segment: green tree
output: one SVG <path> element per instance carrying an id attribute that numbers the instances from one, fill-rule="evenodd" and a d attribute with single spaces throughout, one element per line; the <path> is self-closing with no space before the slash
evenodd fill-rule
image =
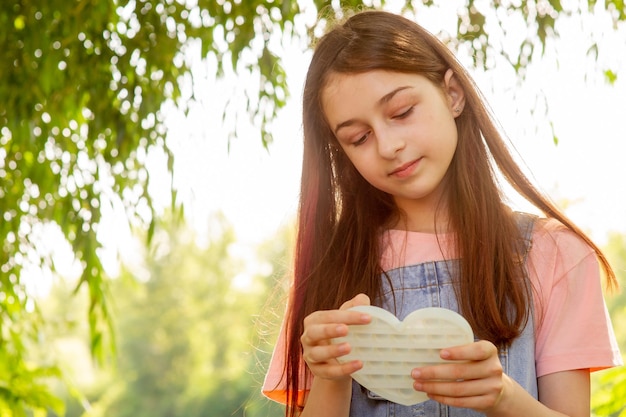
<path id="1" fill-rule="evenodd" d="M 214 238 L 206 246 L 196 243 L 198 236 L 184 227 L 169 224 L 164 230 L 157 226 L 151 249 L 143 256 L 142 261 L 149 277 L 144 283 L 128 272 L 110 286 L 116 304 L 112 310 L 116 317 L 118 341 L 117 367 L 115 372 L 100 375 L 101 379 L 94 388 L 82 387 L 88 394 L 89 410 L 81 409 L 74 399 L 68 410 L 68 417 L 97 417 L 114 415 L 119 417 L 214 416 L 243 416 L 262 417 L 280 408 L 259 397 L 263 371 L 257 363 L 267 363 L 270 339 L 254 342 L 259 309 L 275 286 L 276 275 L 280 274 L 288 246 L 283 237 L 278 237 L 267 243 L 259 256 L 260 270 L 252 270 L 234 255 L 236 241 L 231 227 L 219 217 L 213 222 L 211 234 Z"/>
<path id="2" fill-rule="evenodd" d="M 104 269 L 98 254 L 101 244 L 98 236 L 102 206 L 122 202 L 129 222 L 148 228 L 148 241 L 153 233 L 156 214 L 152 197 L 148 190 L 152 178 L 146 167 L 150 154 L 159 151 L 167 155 L 166 169 L 173 174 L 173 152 L 166 138 L 164 108 L 175 106 L 184 110 L 194 98 L 194 80 L 189 57 L 196 45 L 201 58 L 212 57 L 218 62 L 218 74 L 252 74 L 257 83 L 246 87 L 247 101 L 243 115 L 250 117 L 262 132 L 261 141 L 271 143 L 271 122 L 289 95 L 280 55 L 281 38 L 300 38 L 307 44 L 320 34 L 324 21 L 307 26 L 307 11 L 325 10 L 327 16 L 343 13 L 332 5 L 355 8 L 372 5 L 373 1 L 360 0 L 340 1 L 320 0 L 275 2 L 271 0 L 230 1 L 200 0 L 193 2 L 166 0 L 16 0 L 0 5 L 0 61 L 0 193 L 0 328 L 0 359 L 13 365 L 0 368 L 0 408 L 22 414 L 26 408 L 52 406 L 55 402 L 44 393 L 18 387 L 36 386 L 40 375 L 48 375 L 53 369 L 28 364 L 30 345 L 37 343 L 37 327 L 40 320 L 26 289 L 25 269 L 55 270 L 54 251 L 49 248 L 52 239 L 69 241 L 82 273 L 77 287 L 87 288 L 92 353 L 101 358 L 112 342 Z M 569 9 L 559 0 L 508 2 L 466 0 L 465 7 L 459 10 L 457 33 L 448 35 L 464 45 L 477 66 L 491 66 L 493 56 L 503 56 L 519 74 L 558 33 L 558 20 L 569 15 L 608 13 L 617 31 L 626 18 L 623 0 L 567 2 Z M 504 49 L 491 39 L 495 33 L 508 35 L 509 19 L 520 19 L 528 29 L 516 47 Z M 437 6 L 437 1 L 407 1 L 407 10 Z M 605 52 L 591 35 L 588 47 L 593 60 Z M 223 114 L 240 114 L 235 103 L 230 103 Z M 616 78 L 615 68 L 603 68 L 608 81 Z M 173 206 L 178 207 L 176 191 L 170 184 Z"/>
<path id="3" fill-rule="evenodd" d="M 241 266 L 231 261 L 228 250 L 234 240 L 233 231 L 226 229 L 204 250 L 193 243 L 193 235 L 173 228 L 155 236 L 153 249 L 145 261 L 150 278 L 132 293 L 122 287 L 115 290 L 115 298 L 119 308 L 119 381 L 125 381 L 125 388 L 117 399 L 107 408 L 106 415 L 115 415 L 120 417 L 143 416 L 197 415 L 188 413 L 189 404 L 203 399 L 206 394 L 216 390 L 222 390 L 223 398 L 219 405 L 232 404 L 232 397 L 242 400 L 242 395 L 231 379 L 243 371 L 242 362 L 233 360 L 227 348 L 236 340 L 247 340 L 246 329 L 237 321 L 244 317 L 234 314 L 233 304 L 239 300 L 231 291 L 232 278 L 241 272 Z"/>

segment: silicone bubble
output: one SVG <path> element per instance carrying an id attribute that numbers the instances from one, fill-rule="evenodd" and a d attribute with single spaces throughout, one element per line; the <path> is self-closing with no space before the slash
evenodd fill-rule
<path id="1" fill-rule="evenodd" d="M 413 380 L 410 375 L 413 368 L 449 362 L 440 358 L 439 353 L 441 349 L 470 343 L 474 341 L 472 329 L 465 319 L 454 311 L 442 308 L 432 307 L 416 310 L 409 314 L 403 321 L 399 321 L 392 313 L 374 306 L 357 306 L 349 309 L 370 314 L 373 320 L 368 325 L 350 325 L 347 336 L 333 339 L 333 343 L 349 342 L 351 349 L 350 353 L 337 359 L 342 363 L 358 359 L 364 363 L 363 368 L 352 374 L 353 379 L 372 392 L 390 401 L 404 405 L 412 405 L 428 400 L 426 394 L 413 389 Z"/>

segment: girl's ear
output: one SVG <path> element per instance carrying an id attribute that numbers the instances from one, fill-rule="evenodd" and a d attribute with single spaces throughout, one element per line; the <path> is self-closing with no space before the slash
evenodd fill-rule
<path id="1" fill-rule="evenodd" d="M 459 116 L 462 112 L 464 108 L 465 102 L 465 94 L 463 89 L 455 74 L 452 69 L 448 69 L 444 76 L 444 83 L 443 87 L 448 99 L 449 106 L 452 113 L 455 118 Z"/>

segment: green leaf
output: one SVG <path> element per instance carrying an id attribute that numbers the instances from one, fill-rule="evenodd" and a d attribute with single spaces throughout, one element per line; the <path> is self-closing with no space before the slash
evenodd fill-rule
<path id="1" fill-rule="evenodd" d="M 604 71 L 605 80 L 610 84 L 613 85 L 617 79 L 617 74 L 611 70 L 609 69 L 608 69 Z"/>

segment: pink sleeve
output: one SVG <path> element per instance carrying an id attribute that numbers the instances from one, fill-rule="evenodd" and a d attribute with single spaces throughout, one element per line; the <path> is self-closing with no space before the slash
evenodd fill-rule
<path id="1" fill-rule="evenodd" d="M 271 359 L 268 370 L 266 374 L 262 388 L 262 392 L 266 397 L 279 403 L 286 404 L 287 400 L 287 387 L 285 375 L 286 343 L 286 336 L 283 322 Z M 300 371 L 301 379 L 299 385 L 304 389 L 298 391 L 298 403 L 302 404 L 303 400 L 311 385 L 311 378 L 304 380 L 304 369 Z"/>
<path id="2" fill-rule="evenodd" d="M 536 293 L 535 325 L 536 329 L 536 365 L 537 377 L 556 372 L 577 369 L 598 370 L 620 365 L 622 361 L 603 296 L 599 265 L 593 250 L 575 235 L 554 220 L 543 224 L 533 236 L 533 245 L 529 257 L 529 269 Z"/>

